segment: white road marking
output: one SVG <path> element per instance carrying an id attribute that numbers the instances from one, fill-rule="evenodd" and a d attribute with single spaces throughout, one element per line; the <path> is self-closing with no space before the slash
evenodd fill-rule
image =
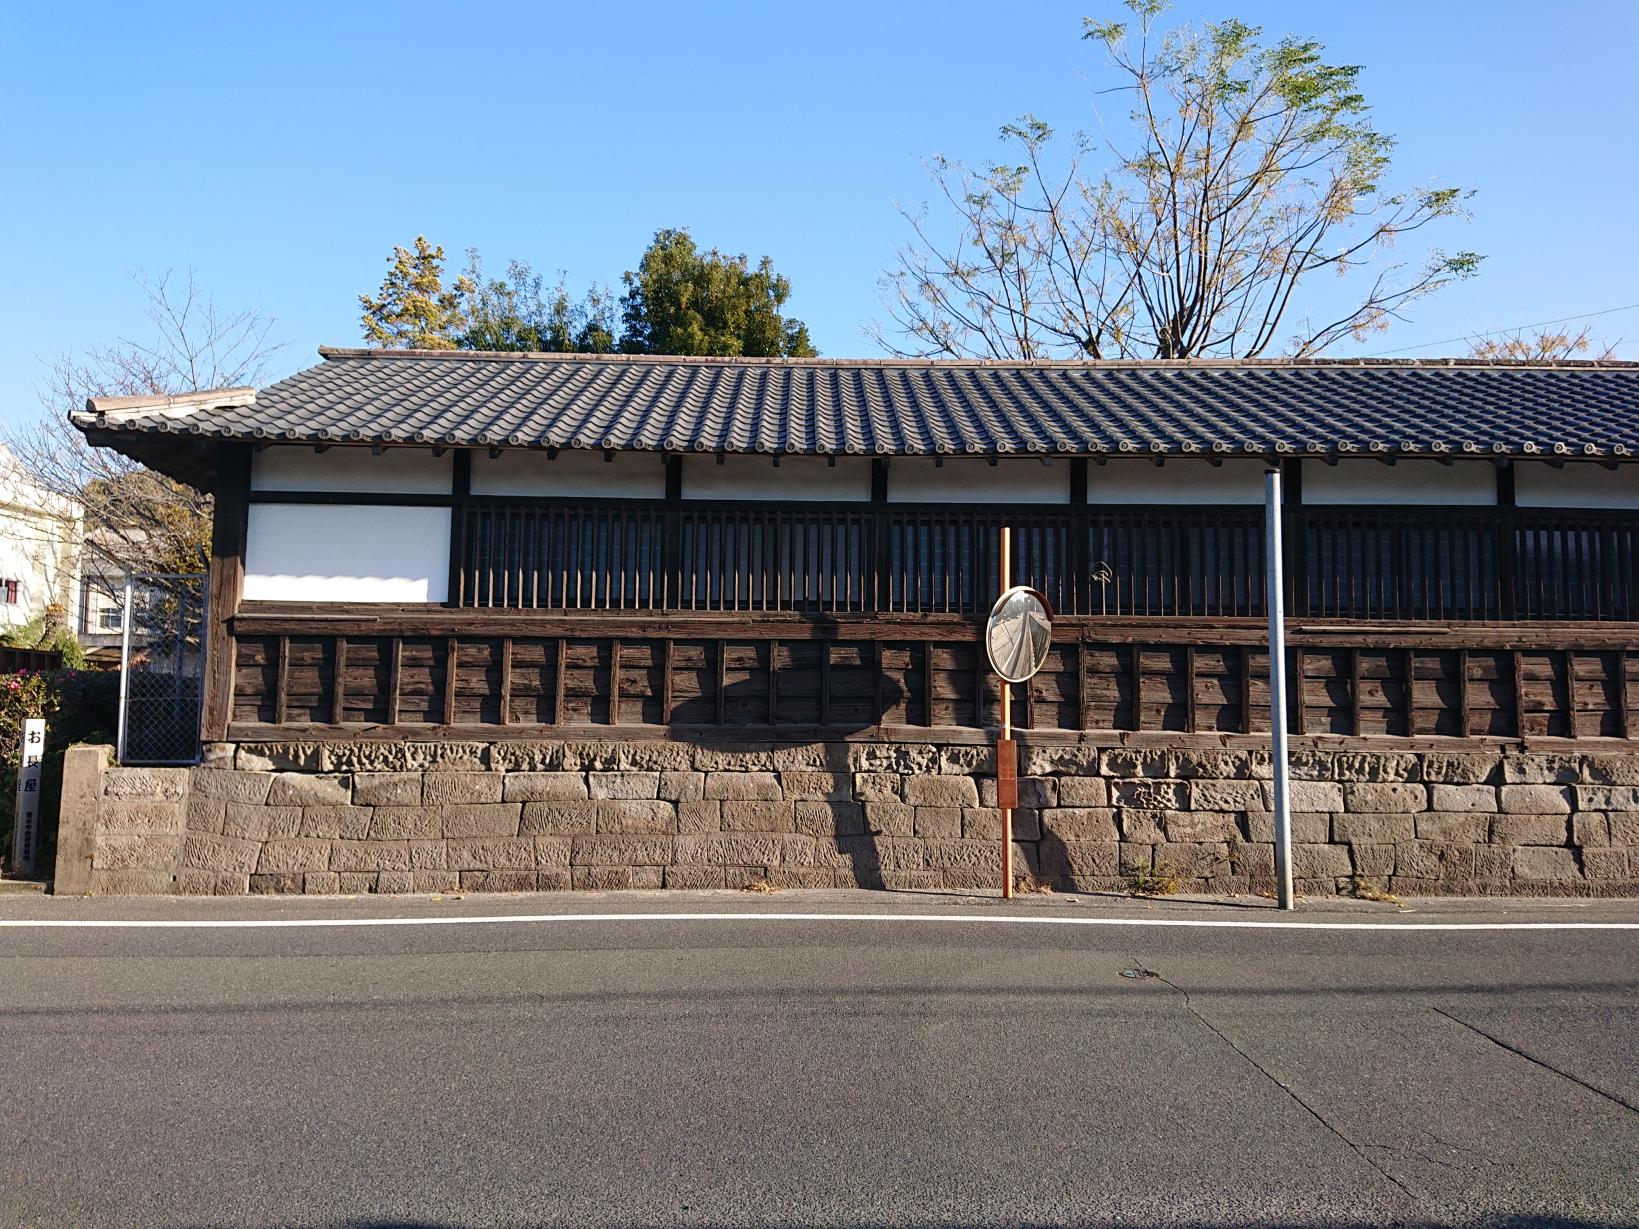
<path id="1" fill-rule="evenodd" d="M 637 912 L 631 913 L 544 914 L 345 918 L 159 919 L 0 918 L 0 928 L 185 929 L 280 929 L 403 926 L 560 924 L 598 922 L 836 922 L 1024 925 L 1347 931 L 1478 931 L 1639 930 L 1639 922 L 1433 922 L 1207 919 L 1053 916 L 772 912 Z"/>

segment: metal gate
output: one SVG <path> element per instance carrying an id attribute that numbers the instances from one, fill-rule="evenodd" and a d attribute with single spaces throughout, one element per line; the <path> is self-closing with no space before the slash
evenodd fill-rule
<path id="1" fill-rule="evenodd" d="M 117 753 L 122 765 L 187 765 L 199 762 L 205 651 L 206 579 L 203 574 L 127 574 L 123 598 L 121 677 Z"/>

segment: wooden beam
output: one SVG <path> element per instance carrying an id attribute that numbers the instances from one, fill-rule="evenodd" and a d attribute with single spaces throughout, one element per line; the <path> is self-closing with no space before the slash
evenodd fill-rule
<path id="1" fill-rule="evenodd" d="M 1185 678 L 1186 698 L 1185 728 L 1187 733 L 1195 733 L 1197 728 L 1196 669 L 1196 647 L 1192 645 L 1185 649 Z"/>
<path id="2" fill-rule="evenodd" d="M 1516 738 L 1524 738 L 1526 733 L 1525 684 L 1522 655 L 1519 650 L 1514 650 L 1509 653 L 1512 671 L 1514 730 Z"/>
<path id="3" fill-rule="evenodd" d="M 1350 675 L 1351 732 L 1355 737 L 1364 734 L 1361 689 L 1360 650 L 1357 646 L 1349 651 Z"/>
<path id="4" fill-rule="evenodd" d="M 662 723 L 668 725 L 672 723 L 673 707 L 673 680 L 675 644 L 673 639 L 667 638 L 663 641 L 662 656 L 662 688 L 661 705 Z"/>
<path id="5" fill-rule="evenodd" d="M 566 682 L 568 647 L 568 638 L 560 637 L 557 641 L 557 654 L 555 666 L 553 715 L 555 724 L 565 724 L 566 708 Z"/>
<path id="6" fill-rule="evenodd" d="M 1088 730 L 1091 725 L 1091 705 L 1090 684 L 1088 672 L 1088 646 L 1086 640 L 1077 640 L 1075 647 L 1077 666 L 1077 700 L 1078 730 Z M 1085 461 L 1082 462 L 1085 471 Z"/>
<path id="7" fill-rule="evenodd" d="M 1458 650 L 1458 664 L 1459 684 L 1457 714 L 1459 736 L 1467 737 L 1470 727 L 1469 674 L 1468 650 Z"/>
<path id="8" fill-rule="evenodd" d="M 244 444 L 217 445 L 211 549 L 205 596 L 205 679 L 200 731 L 204 741 L 224 740 L 232 717 L 237 643 L 231 627 L 243 595 L 252 449 Z"/>
<path id="9" fill-rule="evenodd" d="M 459 650 L 458 641 L 454 636 L 446 639 L 446 669 L 443 704 L 444 718 L 446 724 L 456 724 L 456 705 Z"/>
<path id="10" fill-rule="evenodd" d="M 280 636 L 277 641 L 278 658 L 275 691 L 275 722 L 283 726 L 288 720 L 289 672 L 289 636 Z"/>
<path id="11" fill-rule="evenodd" d="M 348 643 L 346 637 L 337 637 L 334 646 L 334 661 L 331 721 L 336 724 L 344 724 L 345 691 L 345 674 L 347 666 Z"/>
<path id="12" fill-rule="evenodd" d="M 503 637 L 501 643 L 500 715 L 500 724 L 505 725 L 510 724 L 511 717 L 512 668 L 513 642 L 510 637 Z"/>
<path id="13" fill-rule="evenodd" d="M 1251 664 L 1253 647 L 1249 645 L 1241 647 L 1240 660 L 1240 720 L 1241 732 L 1248 734 L 1253 733 L 1253 722 L 1251 692 Z"/>
<path id="14" fill-rule="evenodd" d="M 1615 655 L 1616 685 L 1616 699 L 1618 722 L 1618 736 L 1624 739 L 1632 738 L 1628 692 L 1628 671 L 1626 650 L 1618 650 Z"/>
<path id="15" fill-rule="evenodd" d="M 767 659 L 767 719 L 770 725 L 776 724 L 778 719 L 778 689 L 780 641 L 772 640 L 766 645 Z"/>
<path id="16" fill-rule="evenodd" d="M 621 639 L 613 639 L 610 645 L 609 668 L 609 698 L 608 725 L 620 725 L 620 676 L 622 649 Z"/>
<path id="17" fill-rule="evenodd" d="M 934 665 L 936 649 L 934 642 L 929 641 L 922 644 L 923 666 L 923 696 L 924 725 L 931 728 L 935 725 Z"/>
<path id="18" fill-rule="evenodd" d="M 470 497 L 471 475 L 471 452 L 467 449 L 456 449 L 452 457 L 451 516 L 448 581 L 446 605 L 457 607 L 476 602 L 476 594 L 469 594 L 464 590 L 468 561 L 466 557 L 467 535 L 467 507 Z"/>
<path id="19" fill-rule="evenodd" d="M 1576 655 L 1572 650 L 1565 650 L 1562 654 L 1566 684 L 1566 705 L 1568 724 L 1568 733 L 1571 738 L 1580 737 L 1580 730 L 1577 700 L 1577 678 Z"/>
<path id="20" fill-rule="evenodd" d="M 391 659 L 387 711 L 388 715 L 387 724 L 398 725 L 400 718 L 400 703 L 402 676 L 403 639 L 395 636 L 391 642 Z"/>
<path id="21" fill-rule="evenodd" d="M 1131 730 L 1138 731 L 1143 729 L 1143 691 L 1142 646 L 1134 642 L 1130 647 L 1130 660 L 1129 664 L 1132 715 Z"/>
<path id="22" fill-rule="evenodd" d="M 726 697 L 727 675 L 726 665 L 727 641 L 719 638 L 715 643 L 715 684 L 714 691 L 715 713 L 715 724 L 721 726 L 726 724 Z"/>
<path id="23" fill-rule="evenodd" d="M 831 655 L 832 641 L 827 639 L 819 642 L 820 724 L 830 725 L 831 695 Z"/>

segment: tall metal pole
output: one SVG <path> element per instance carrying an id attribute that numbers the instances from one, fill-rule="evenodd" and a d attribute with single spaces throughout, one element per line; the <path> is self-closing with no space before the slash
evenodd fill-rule
<path id="1" fill-rule="evenodd" d="M 1002 897 L 1009 900 L 1013 897 L 1012 848 L 1012 808 L 1004 804 L 1001 809 L 1001 851 Z M 1011 529 L 1005 526 L 1000 530 L 999 567 L 1001 592 L 1006 592 L 1011 582 Z M 1001 716 L 1000 739 L 1003 746 L 1011 741 L 1011 683 L 1003 679 L 1001 683 Z M 1000 762 L 998 758 L 998 803 L 1010 801 L 999 794 L 1002 788 Z M 998 757 L 1003 749 L 998 746 Z"/>
<path id="2" fill-rule="evenodd" d="M 1281 477 L 1278 468 L 1271 468 L 1266 474 L 1265 506 L 1266 524 L 1266 602 L 1269 618 L 1270 689 L 1275 829 L 1275 861 L 1278 907 L 1284 910 L 1294 909 L 1288 772 L 1286 674 L 1283 599 L 1282 526 L 1282 502 Z"/>

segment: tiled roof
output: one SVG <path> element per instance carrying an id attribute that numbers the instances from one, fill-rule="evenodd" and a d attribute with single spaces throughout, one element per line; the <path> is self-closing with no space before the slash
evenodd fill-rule
<path id="1" fill-rule="evenodd" d="M 703 359 L 323 349 L 324 361 L 246 398 L 240 391 L 152 407 L 92 403 L 75 421 L 104 442 L 143 432 L 197 438 L 757 453 L 895 455 L 945 454 L 1198 455 L 1350 454 L 1626 457 L 1639 447 L 1639 363 L 1500 364 L 1469 361 L 1207 361 L 1116 363 Z"/>

